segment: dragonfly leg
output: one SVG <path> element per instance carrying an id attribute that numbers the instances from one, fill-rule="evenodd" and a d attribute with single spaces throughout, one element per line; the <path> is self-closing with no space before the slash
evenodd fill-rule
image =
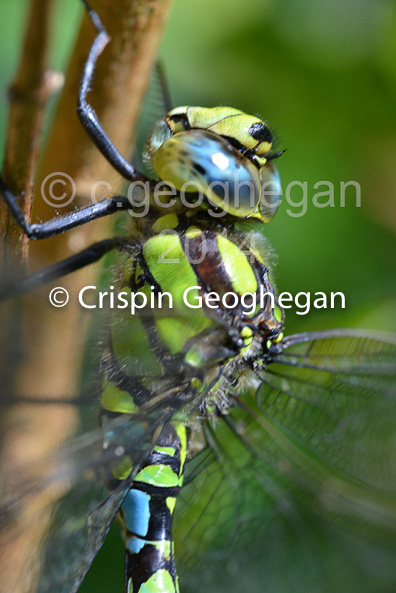
<path id="1" fill-rule="evenodd" d="M 24 233 L 29 239 L 34 240 L 45 239 L 62 233 L 97 219 L 113 214 L 118 211 L 131 209 L 131 204 L 127 197 L 117 196 L 103 200 L 100 202 L 81 209 L 39 224 L 31 224 L 27 222 L 21 209 L 18 203 L 18 199 L 0 177 L 0 190 L 14 218 L 21 228 Z"/>
<path id="2" fill-rule="evenodd" d="M 83 126 L 97 147 L 111 165 L 117 171 L 125 178 L 132 181 L 147 179 L 144 175 L 135 169 L 130 162 L 125 159 L 114 145 L 100 123 L 97 115 L 95 111 L 87 101 L 87 95 L 91 86 L 97 61 L 98 58 L 110 40 L 110 38 L 96 11 L 92 8 L 86 0 L 82 0 L 84 4 L 97 33 L 84 66 L 83 72 L 78 95 L 77 114 Z"/>
<path id="3" fill-rule="evenodd" d="M 104 240 L 94 243 L 89 247 L 74 255 L 58 262 L 39 271 L 24 277 L 12 284 L 1 287 L 0 292 L 0 301 L 6 300 L 44 285 L 47 283 L 71 273 L 86 266 L 96 262 L 112 249 L 119 248 L 125 243 L 126 239 L 121 237 L 112 237 L 114 238 Z M 131 244 L 130 239 L 128 244 Z"/>

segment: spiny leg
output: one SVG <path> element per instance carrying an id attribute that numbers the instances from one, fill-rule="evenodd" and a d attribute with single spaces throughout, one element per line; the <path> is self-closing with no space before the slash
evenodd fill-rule
<path id="1" fill-rule="evenodd" d="M 108 161 L 122 176 L 131 181 L 142 180 L 146 181 L 147 177 L 135 170 L 133 166 L 121 155 L 103 129 L 94 110 L 88 103 L 86 99 L 93 77 L 97 60 L 110 39 L 97 13 L 90 6 L 86 0 L 82 0 L 85 6 L 97 33 L 84 66 L 78 97 L 77 113 L 84 127 L 96 145 Z M 54 236 L 91 221 L 113 213 L 118 209 L 123 210 L 128 209 L 128 202 L 126 198 L 114 197 L 66 215 L 41 224 L 29 224 L 26 220 L 15 196 L 0 177 L 0 189 L 16 221 L 29 239 L 42 239 Z"/>
<path id="2" fill-rule="evenodd" d="M 88 103 L 86 98 L 92 82 L 97 60 L 100 55 L 110 40 L 110 38 L 96 11 L 92 8 L 86 0 L 82 0 L 84 4 L 97 33 L 84 66 L 78 97 L 77 113 L 83 126 L 97 147 L 111 165 L 125 178 L 132 181 L 139 180 L 146 180 L 147 178 L 133 167 L 132 164 L 125 159 L 114 145 L 104 130 L 98 119 L 97 115 L 92 106 Z"/>
<path id="3" fill-rule="evenodd" d="M 117 248 L 118 249 L 125 244 L 126 239 L 121 237 L 112 237 L 114 238 L 104 240 L 94 243 L 87 248 L 76 254 L 70 257 L 60 261 L 39 271 L 24 277 L 12 284 L 1 287 L 0 292 L 0 302 L 40 287 L 47 283 L 67 275 L 97 261 L 110 251 Z M 129 239 L 128 245 L 132 244 Z"/>
<path id="4" fill-rule="evenodd" d="M 3 195 L 6 202 L 12 213 L 14 218 L 28 238 L 32 240 L 37 240 L 52 237 L 95 220 L 115 213 L 119 211 L 131 209 L 131 204 L 127 197 L 115 196 L 70 213 L 39 224 L 31 224 L 27 222 L 18 203 L 18 199 L 0 177 L 0 190 Z"/>

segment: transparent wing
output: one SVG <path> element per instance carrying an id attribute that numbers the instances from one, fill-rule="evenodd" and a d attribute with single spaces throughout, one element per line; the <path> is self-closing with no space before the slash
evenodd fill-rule
<path id="1" fill-rule="evenodd" d="M 50 456 L 33 464 L 20 464 L 15 468 L 3 463 L 1 474 L 0 517 L 0 540 L 2 561 L 12 566 L 13 554 L 24 553 L 26 570 L 15 572 L 12 582 L 14 591 L 48 593 L 54 591 L 67 593 L 76 591 L 97 553 L 126 493 L 132 476 L 117 485 L 112 492 L 105 485 L 112 476 L 112 468 L 126 460 L 136 466 L 142 461 L 152 445 L 154 429 L 170 420 L 170 411 L 156 405 L 155 409 L 148 406 L 140 415 L 118 417 L 105 424 L 106 434 L 111 430 L 113 442 L 118 446 L 104 452 L 103 447 L 104 429 L 94 429 L 88 432 L 86 423 L 82 422 L 80 428 L 83 432 L 68 444 L 64 444 Z M 98 414 L 91 410 L 90 418 L 93 425 L 97 422 Z M 28 419 L 30 415 L 26 409 L 30 405 L 25 403 L 22 408 Z M 40 405 L 40 412 L 45 416 L 45 405 Z M 9 579 L 4 585 L 10 586 Z"/>
<path id="2" fill-rule="evenodd" d="M 246 388 L 229 414 L 220 419 L 204 422 L 202 428 L 208 447 L 189 463 L 187 481 L 177 513 L 176 532 L 176 549 L 183 571 L 181 589 L 186 593 L 205 586 L 216 591 L 326 592 L 351 591 L 385 593 L 396 589 L 396 463 L 395 449 L 396 419 L 396 338 L 391 336 L 349 331 L 333 331 L 291 336 L 275 347 L 270 359 L 245 379 Z"/>

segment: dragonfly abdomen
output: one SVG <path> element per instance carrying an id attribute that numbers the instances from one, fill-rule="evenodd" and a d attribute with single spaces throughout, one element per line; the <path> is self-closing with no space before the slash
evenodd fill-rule
<path id="1" fill-rule="evenodd" d="M 139 469 L 121 509 L 121 514 L 125 530 L 126 561 L 125 565 L 126 587 L 127 593 L 174 593 L 178 591 L 178 586 L 174 554 L 174 544 L 172 534 L 172 522 L 175 505 L 182 484 L 187 445 L 186 440 L 186 430 L 184 424 L 174 422 L 160 437 L 156 445 Z"/>

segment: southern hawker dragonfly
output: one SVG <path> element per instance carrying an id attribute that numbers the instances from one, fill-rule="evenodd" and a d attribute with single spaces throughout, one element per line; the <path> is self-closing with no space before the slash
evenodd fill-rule
<path id="1" fill-rule="evenodd" d="M 394 464 L 396 339 L 391 335 L 353 330 L 318 331 L 284 336 L 284 314 L 271 279 L 271 259 L 263 229 L 276 213 L 279 178 L 273 161 L 281 154 L 272 150 L 272 135 L 265 121 L 232 108 L 179 107 L 171 110 L 154 128 L 146 150 L 155 179 L 140 173 L 115 150 L 87 100 L 97 59 L 108 39 L 98 15 L 87 7 L 98 33 L 84 70 L 77 109 L 83 126 L 114 168 L 129 181 L 148 182 L 150 207 L 143 217 L 140 193 L 132 200 L 120 195 L 47 222 L 30 225 L 19 210 L 17 198 L 2 180 L 2 196 L 26 235 L 32 239 L 48 238 L 114 212 L 136 209 L 134 223 L 126 234 L 104 240 L 47 269 L 3 287 L 4 298 L 35 288 L 115 252 L 112 285 L 116 293 L 154 295 L 154 302 L 131 315 L 122 308 L 102 317 L 99 381 L 86 387 L 80 403 L 100 401 L 100 429 L 93 427 L 98 415 L 81 419 L 81 433 L 48 458 L 26 468 L 16 476 L 6 474 L 1 505 L 3 554 L 12 563 L 12 546 L 24 530 L 37 534 L 36 545 L 27 551 L 26 570 L 16 576 L 20 591 L 77 591 L 118 512 L 126 545 L 125 591 L 167 593 L 179 590 L 177 572 L 180 568 L 182 592 L 208 586 L 214 590 L 323 591 L 391 591 L 396 583 L 395 558 L 396 509 Z M 250 293 L 252 301 L 234 306 L 189 308 L 182 297 L 188 291 L 196 296 Z M 253 193 L 225 197 L 216 182 L 229 183 L 235 176 L 249 183 Z M 192 181 L 204 196 L 203 202 L 190 190 L 188 204 L 178 199 L 184 183 Z M 161 193 L 160 204 L 153 199 L 154 185 L 159 179 L 176 188 L 174 194 Z M 252 299 L 263 287 L 268 297 L 257 307 Z M 160 294 L 169 294 L 168 305 L 160 305 Z M 262 188 L 270 181 L 272 192 L 263 195 Z"/>

